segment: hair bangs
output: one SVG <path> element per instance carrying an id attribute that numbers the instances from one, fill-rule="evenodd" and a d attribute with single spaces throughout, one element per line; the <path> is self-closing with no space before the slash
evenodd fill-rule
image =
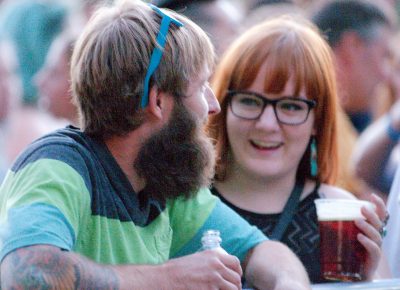
<path id="1" fill-rule="evenodd" d="M 259 70 L 264 61 L 265 57 L 263 54 L 260 54 L 258 47 L 249 47 L 246 49 L 249 53 L 244 53 L 241 55 L 237 54 L 239 58 L 236 64 L 232 69 L 232 74 L 230 82 L 228 89 L 231 90 L 242 90 L 246 88 L 250 87 L 256 78 Z M 251 66 L 247 65 L 251 62 Z M 266 55 L 269 52 L 265 52 Z M 238 48 L 239 50 L 242 48 Z"/>
<path id="2" fill-rule="evenodd" d="M 264 82 L 264 89 L 265 93 L 275 94 L 279 94 L 284 90 L 286 85 L 288 81 L 293 75 L 292 68 L 296 61 L 296 57 L 292 54 L 295 46 L 295 42 L 292 37 L 286 35 L 279 35 L 279 37 L 274 37 L 270 40 L 271 44 L 270 52 L 264 60 L 267 64 L 266 68 L 266 72 Z M 301 89 L 302 82 L 297 80 L 297 77 L 294 95 L 298 95 Z"/>

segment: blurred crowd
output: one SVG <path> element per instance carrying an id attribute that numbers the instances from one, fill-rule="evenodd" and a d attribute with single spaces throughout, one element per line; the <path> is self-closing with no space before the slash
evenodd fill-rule
<path id="1" fill-rule="evenodd" d="M 373 191 L 385 201 L 391 216 L 386 246 L 389 250 L 400 236 L 399 219 L 400 197 L 400 171 L 396 174 L 400 159 L 400 67 L 399 0 L 362 0 L 359 8 L 357 0 L 353 6 L 342 7 L 341 3 L 347 1 L 325 0 L 272 0 L 268 1 L 254 0 L 212 0 L 196 1 L 174 0 L 152 0 L 153 4 L 183 13 L 204 29 L 210 37 L 216 48 L 217 60 L 222 59 L 229 45 L 245 31 L 267 19 L 288 15 L 296 19 L 307 19 L 320 29 L 331 49 L 334 62 L 339 106 L 335 114 L 338 124 L 338 164 L 337 177 L 334 184 L 354 194 L 358 198 L 367 200 Z M 69 65 L 75 41 L 83 27 L 98 5 L 104 2 L 100 0 L 57 1 L 53 0 L 2 0 L 0 4 L 0 181 L 6 176 L 7 170 L 23 149 L 33 140 L 55 129 L 70 125 L 79 127 L 79 117 L 70 95 Z M 387 255 L 393 274 L 400 277 L 399 261 L 391 261 Z M 322 112 L 330 113 L 326 107 Z"/>

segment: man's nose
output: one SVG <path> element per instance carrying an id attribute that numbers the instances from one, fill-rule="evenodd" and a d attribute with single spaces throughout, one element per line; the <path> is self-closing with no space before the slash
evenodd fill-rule
<path id="1" fill-rule="evenodd" d="M 221 110 L 220 105 L 213 91 L 210 87 L 207 87 L 206 98 L 208 105 L 208 113 L 209 115 L 214 114 L 218 114 Z"/>

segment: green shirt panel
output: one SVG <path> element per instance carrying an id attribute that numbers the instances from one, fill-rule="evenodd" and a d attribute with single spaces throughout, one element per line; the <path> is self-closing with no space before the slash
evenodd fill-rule
<path id="1" fill-rule="evenodd" d="M 174 201 L 169 201 L 167 204 L 170 216 L 171 227 L 174 229 L 171 248 L 170 256 L 174 256 L 187 243 L 195 236 L 207 219 L 213 210 L 218 199 L 210 193 L 209 188 L 202 188 L 195 197 L 189 199 L 179 198 Z"/>
<path id="2" fill-rule="evenodd" d="M 57 207 L 65 216 L 73 228 L 76 234 L 80 232 L 80 225 L 87 219 L 90 212 L 90 195 L 81 176 L 71 167 L 67 164 L 58 160 L 48 159 L 41 159 L 29 164 L 16 173 L 10 171 L 0 189 L 1 219 L 5 219 L 5 216 L 9 208 L 21 206 L 36 203 L 45 203 Z"/>
<path id="3" fill-rule="evenodd" d="M 137 226 L 131 222 L 123 222 L 122 221 L 99 216 L 92 216 L 86 226 L 86 230 L 81 233 L 74 250 L 97 262 L 113 264 L 125 264 L 129 263 L 142 264 L 159 264 L 168 260 L 172 236 L 172 231 L 169 225 L 169 217 L 164 211 L 151 223 L 145 227 L 141 227 Z"/>

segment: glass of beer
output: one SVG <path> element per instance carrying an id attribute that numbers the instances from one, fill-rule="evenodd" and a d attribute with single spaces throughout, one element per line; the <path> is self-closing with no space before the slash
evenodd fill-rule
<path id="1" fill-rule="evenodd" d="M 315 199 L 318 219 L 320 235 L 320 252 L 321 274 L 324 279 L 334 281 L 343 281 L 347 282 L 364 280 L 366 275 L 365 263 L 367 256 L 366 250 L 358 240 L 356 235 L 361 232 L 353 222 L 358 219 L 365 219 L 361 212 L 361 208 L 365 206 L 374 210 L 374 205 L 367 201 L 344 199 Z"/>

